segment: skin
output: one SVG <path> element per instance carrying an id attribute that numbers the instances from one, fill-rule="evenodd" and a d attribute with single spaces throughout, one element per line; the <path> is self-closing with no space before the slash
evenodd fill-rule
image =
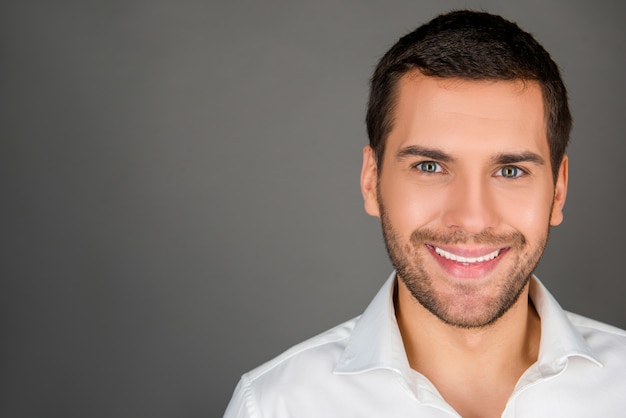
<path id="1" fill-rule="evenodd" d="M 369 146 L 364 148 L 361 184 L 367 214 L 381 218 L 387 247 L 398 274 L 396 314 L 410 365 L 430 379 L 447 401 L 464 417 L 500 416 L 520 376 L 537 358 L 540 335 L 540 320 L 528 297 L 528 279 L 544 249 L 550 227 L 561 223 L 567 187 L 567 157 L 563 158 L 555 183 L 551 170 L 544 108 L 540 85 L 531 81 L 470 81 L 427 77 L 416 71 L 400 79 L 393 127 L 386 141 L 382 167 L 377 167 L 375 155 Z M 449 260 L 436 253 L 436 247 L 467 259 Z M 487 260 L 476 259 L 488 255 Z"/>

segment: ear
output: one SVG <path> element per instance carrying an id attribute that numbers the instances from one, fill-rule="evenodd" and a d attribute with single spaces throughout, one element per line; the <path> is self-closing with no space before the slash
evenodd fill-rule
<path id="1" fill-rule="evenodd" d="M 567 193 L 568 171 L 568 159 L 567 155 L 564 155 L 558 173 L 555 187 L 553 204 L 550 222 L 550 226 L 558 226 L 563 220 L 563 209 L 565 202 Z"/>
<path id="2" fill-rule="evenodd" d="M 363 148 L 363 162 L 360 180 L 361 189 L 364 200 L 364 206 L 365 210 L 369 215 L 379 217 L 380 214 L 378 205 L 377 192 L 378 170 L 375 156 L 371 147 L 368 145 Z"/>

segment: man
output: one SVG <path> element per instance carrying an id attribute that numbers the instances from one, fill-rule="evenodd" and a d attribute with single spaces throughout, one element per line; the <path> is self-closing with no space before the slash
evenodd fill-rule
<path id="1" fill-rule="evenodd" d="M 387 249 L 395 270 L 363 315 L 302 343 L 241 378 L 225 417 L 616 417 L 626 412 L 626 331 L 563 311 L 532 273 L 546 245 L 549 229 L 562 221 L 568 181 L 568 161 L 565 151 L 571 127 L 566 91 L 555 63 L 533 37 L 499 16 L 461 10 L 438 17 L 399 40 L 380 61 L 373 76 L 367 118 L 369 145 L 364 148 L 361 184 L 367 213 L 380 218 Z"/>

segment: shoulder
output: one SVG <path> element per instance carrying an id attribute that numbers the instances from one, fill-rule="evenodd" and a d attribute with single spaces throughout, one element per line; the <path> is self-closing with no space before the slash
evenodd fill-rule
<path id="1" fill-rule="evenodd" d="M 618 340 L 622 340 L 626 339 L 626 330 L 624 330 L 615 326 L 605 323 L 570 312 L 565 312 L 570 321 L 583 335 L 588 334 L 599 334 L 604 335 L 610 338 L 614 338 Z"/>
<path id="2" fill-rule="evenodd" d="M 289 403 L 294 403 L 300 406 L 307 405 L 314 408 L 315 398 L 310 395 L 319 391 L 321 387 L 331 386 L 334 379 L 333 371 L 346 346 L 358 317 L 337 326 L 294 346 L 273 359 L 243 375 L 228 406 L 225 417 L 254 417 L 262 415 L 261 411 L 273 411 L 271 416 L 282 416 L 277 411 L 289 411 Z"/>
<path id="3" fill-rule="evenodd" d="M 570 312 L 565 312 L 568 318 L 594 352 L 594 353 L 600 357 L 601 361 L 605 361 L 609 358 L 614 358 L 619 360 L 626 367 L 626 330 L 592 319 Z"/>
<path id="4" fill-rule="evenodd" d="M 337 360 L 343 351 L 351 334 L 358 317 L 341 324 L 294 346 L 271 360 L 254 369 L 246 374 L 247 379 L 252 382 L 261 379 L 270 379 L 277 374 L 283 375 L 295 367 L 302 372 L 313 368 L 318 369 L 322 368 L 330 373 L 333 370 Z"/>

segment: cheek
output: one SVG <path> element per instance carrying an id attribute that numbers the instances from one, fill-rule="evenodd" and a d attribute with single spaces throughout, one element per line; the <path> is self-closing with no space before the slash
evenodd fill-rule
<path id="1" fill-rule="evenodd" d="M 409 181 L 402 182 L 398 181 L 390 182 L 381 182 L 381 195 L 385 211 L 397 232 L 403 236 L 408 236 L 416 229 L 426 226 L 434 222 L 441 217 L 442 210 L 445 206 L 446 196 L 446 189 L 442 187 L 436 187 L 419 184 L 415 184 Z"/>
<path id="2" fill-rule="evenodd" d="M 548 227 L 552 204 L 552 194 L 550 188 L 543 188 L 537 189 L 535 188 L 531 190 L 516 190 L 512 192 L 501 195 L 498 204 L 500 217 L 502 222 L 511 226 L 525 235 L 531 240 L 533 236 L 540 235 L 544 235 Z"/>

